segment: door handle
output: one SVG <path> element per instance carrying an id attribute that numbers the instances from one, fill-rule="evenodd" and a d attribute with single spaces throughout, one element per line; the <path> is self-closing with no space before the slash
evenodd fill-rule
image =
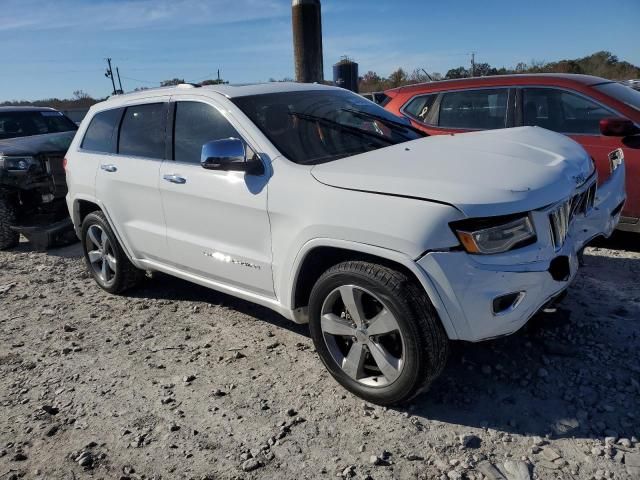
<path id="1" fill-rule="evenodd" d="M 99 167 L 103 170 L 107 172 L 112 173 L 117 171 L 117 167 L 115 165 L 111 164 L 103 164 Z"/>
<path id="2" fill-rule="evenodd" d="M 163 175 L 163 179 L 171 183 L 180 184 L 184 184 L 188 181 L 185 178 L 175 174 L 173 174 Z"/>

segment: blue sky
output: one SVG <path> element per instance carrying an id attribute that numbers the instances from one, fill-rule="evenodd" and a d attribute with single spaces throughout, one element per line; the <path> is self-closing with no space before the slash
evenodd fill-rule
<path id="1" fill-rule="evenodd" d="M 111 89 L 109 80 L 104 77 L 105 57 L 111 57 L 120 69 L 125 90 L 153 85 L 164 79 L 180 77 L 192 82 L 213 77 L 219 67 L 224 78 L 234 83 L 265 81 L 271 78 L 294 77 L 289 0 L 0 0 L 0 39 L 1 51 L 0 100 L 71 97 L 73 90 L 83 89 L 95 97 L 107 96 Z M 360 65 L 360 74 L 372 69 L 385 76 L 398 67 L 410 70 L 417 68 L 444 73 L 449 69 L 469 62 L 468 52 L 477 51 L 476 60 L 498 66 L 512 66 L 521 61 L 552 60 L 584 56 L 599 50 L 608 50 L 625 60 L 640 66 L 640 46 L 638 32 L 640 21 L 640 1 L 542 0 L 429 1 L 423 0 L 323 0 L 324 58 L 326 78 L 331 78 L 331 66 L 343 55 L 351 55 Z"/>

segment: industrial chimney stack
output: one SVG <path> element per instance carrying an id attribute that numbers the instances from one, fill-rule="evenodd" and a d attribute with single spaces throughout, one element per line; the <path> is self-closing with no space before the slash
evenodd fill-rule
<path id="1" fill-rule="evenodd" d="M 323 66 L 322 30 L 321 15 L 321 5 L 320 0 L 292 0 L 293 34 L 296 78 L 298 82 L 310 83 L 324 81 Z"/>

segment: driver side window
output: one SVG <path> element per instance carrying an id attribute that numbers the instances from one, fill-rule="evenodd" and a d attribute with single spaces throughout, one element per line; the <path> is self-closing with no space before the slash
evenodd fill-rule
<path id="1" fill-rule="evenodd" d="M 173 160 L 181 162 L 196 164 L 200 164 L 202 147 L 207 142 L 225 139 L 232 137 L 241 138 L 237 131 L 217 109 L 210 105 L 204 103 L 192 101 L 178 101 L 176 105 L 174 124 Z"/>

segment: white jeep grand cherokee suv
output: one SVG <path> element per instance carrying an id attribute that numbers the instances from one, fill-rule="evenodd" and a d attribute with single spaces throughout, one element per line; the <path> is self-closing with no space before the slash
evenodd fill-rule
<path id="1" fill-rule="evenodd" d="M 335 379 L 351 392 L 383 406 L 408 399 L 429 385 L 445 366 L 449 340 L 478 341 L 516 332 L 542 307 L 565 290 L 577 272 L 577 254 L 592 237 L 611 235 L 624 201 L 624 161 L 612 156 L 612 176 L 598 188 L 592 161 L 579 145 L 563 135 L 532 127 L 425 138 L 384 109 L 346 90 L 318 85 L 275 83 L 269 85 L 194 87 L 188 85 L 118 96 L 92 107 L 67 153 L 68 206 L 91 273 L 101 288 L 116 294 L 137 284 L 144 271 L 160 271 L 269 307 L 295 322 L 308 323 L 319 356 Z"/>

